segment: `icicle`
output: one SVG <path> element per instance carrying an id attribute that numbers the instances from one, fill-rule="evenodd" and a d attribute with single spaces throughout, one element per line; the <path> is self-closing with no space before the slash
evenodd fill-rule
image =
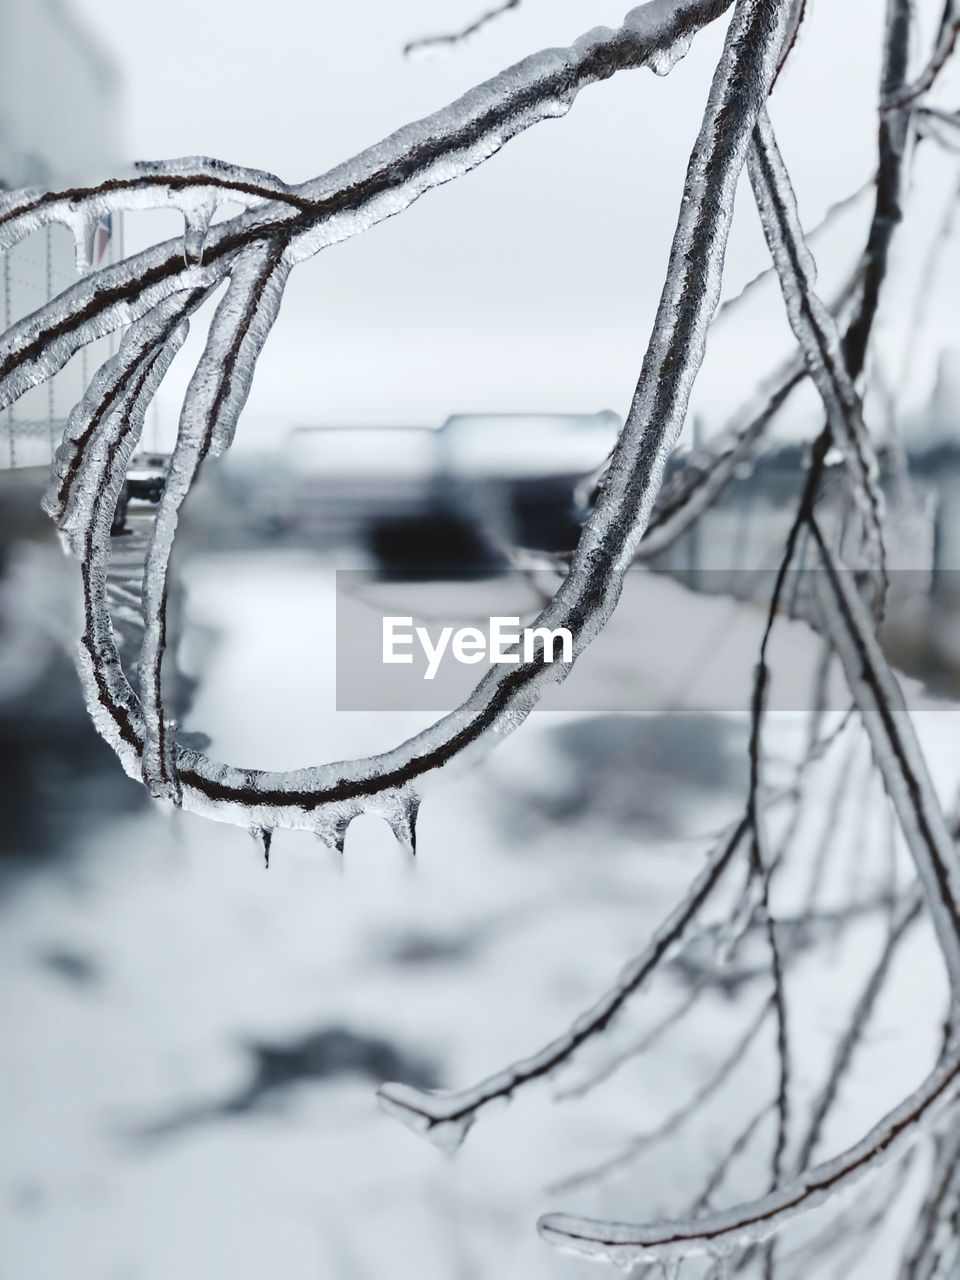
<path id="1" fill-rule="evenodd" d="M 437 1148 L 447 1154 L 453 1154 L 463 1143 L 476 1117 L 472 1113 L 454 1118 L 445 1118 L 438 1120 L 424 1113 L 423 1107 L 424 1093 L 407 1085 L 396 1084 L 389 1086 L 389 1091 L 382 1089 L 377 1093 L 378 1102 L 383 1111 L 426 1138 Z M 443 1091 L 437 1090 L 428 1094 L 440 1104 L 447 1095 Z"/>
<path id="2" fill-rule="evenodd" d="M 94 259 L 96 231 L 98 223 L 98 216 L 95 210 L 88 206 L 79 207 L 67 222 L 74 237 L 76 269 L 78 276 L 83 277 L 89 273 L 93 265 Z"/>
<path id="3" fill-rule="evenodd" d="M 343 815 L 328 818 L 315 826 L 314 833 L 323 844 L 342 859 L 345 851 L 345 840 L 350 821 L 354 815 L 347 816 Z"/>
<path id="4" fill-rule="evenodd" d="M 217 196 L 212 192 L 202 190 L 191 194 L 189 199 L 180 199 L 179 203 L 185 222 L 184 239 L 184 260 L 186 264 L 194 263 L 198 265 L 202 263 L 204 248 L 211 222 L 218 205 Z"/>
<path id="5" fill-rule="evenodd" d="M 405 853 L 412 859 L 416 857 L 416 825 L 420 801 L 418 796 L 408 792 L 399 802 L 398 809 L 387 817 L 387 821 L 398 843 Z"/>
<path id="6" fill-rule="evenodd" d="M 263 856 L 265 869 L 269 869 L 270 863 L 270 852 L 273 835 L 272 829 L 264 827 L 254 827 L 249 827 L 249 833 L 262 852 Z"/>
<path id="7" fill-rule="evenodd" d="M 692 41 L 692 34 L 687 34 L 666 48 L 657 51 L 650 57 L 649 66 L 655 75 L 662 77 L 670 73 L 677 64 L 689 51 Z"/>
<path id="8" fill-rule="evenodd" d="M 730 1251 L 717 1249 L 710 1251 L 709 1255 L 715 1280 L 728 1280 L 731 1273 L 731 1267 L 730 1263 L 731 1257 Z"/>

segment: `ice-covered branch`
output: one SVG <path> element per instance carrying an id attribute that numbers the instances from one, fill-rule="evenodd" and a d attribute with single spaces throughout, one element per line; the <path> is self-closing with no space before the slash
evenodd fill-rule
<path id="1" fill-rule="evenodd" d="M 218 204 L 225 201 L 249 207 L 277 200 L 301 212 L 320 211 L 317 202 L 305 197 L 273 175 L 206 157 L 190 157 L 171 161 L 136 163 L 136 175 L 109 179 L 102 183 L 57 191 L 17 190 L 0 200 L 0 251 L 6 251 L 34 232 L 56 222 L 68 228 L 74 236 L 78 271 L 87 275 L 93 263 L 93 241 L 98 218 L 105 214 L 168 206 L 182 213 L 196 239 L 205 236 Z"/>
<path id="2" fill-rule="evenodd" d="M 663 295 L 631 410 L 611 462 L 606 483 L 580 541 L 569 576 L 540 621 L 564 616 L 575 622 L 576 645 L 586 623 L 592 635 L 613 608 L 651 510 L 669 451 L 678 436 L 693 379 L 702 359 L 706 330 L 718 302 L 719 277 L 737 180 L 760 108 L 765 101 L 787 26 L 789 6 L 757 0 L 740 0 L 733 16 L 689 169 Z M 747 827 L 741 824 L 621 982 L 568 1032 L 539 1053 L 467 1091 L 442 1098 L 391 1085 L 381 1088 L 382 1101 L 402 1120 L 446 1145 L 459 1143 L 479 1109 L 512 1096 L 520 1086 L 549 1075 L 585 1041 L 604 1029 L 670 944 L 678 940 L 733 853 Z M 588 583 L 594 606 L 586 613 L 581 593 Z"/>
<path id="3" fill-rule="evenodd" d="M 562 1214 L 549 1214 L 540 1219 L 539 1228 L 545 1239 L 562 1248 L 624 1265 L 647 1261 L 671 1261 L 698 1254 L 724 1254 L 765 1241 L 801 1214 L 818 1207 L 862 1178 L 907 1151 L 922 1133 L 928 1132 L 943 1109 L 955 1100 L 960 1082 L 960 1049 L 955 1043 L 944 1059 L 915 1091 L 875 1126 L 861 1141 L 835 1158 L 815 1166 L 766 1196 L 736 1207 L 691 1218 L 646 1225 L 584 1218 Z"/>
<path id="4" fill-rule="evenodd" d="M 960 0 L 945 0 L 943 13 L 941 19 L 934 51 L 925 68 L 913 82 L 891 90 L 885 97 L 882 106 L 887 111 L 898 111 L 906 107 L 932 88 L 943 68 L 953 53 L 960 33 Z"/>
<path id="5" fill-rule="evenodd" d="M 634 401 L 611 465 L 610 481 L 584 532 L 568 578 L 541 617 L 542 624 L 567 626 L 574 638 L 574 654 L 579 654 L 599 631 L 613 609 L 684 417 L 690 389 L 702 358 L 706 330 L 715 309 L 734 192 L 757 113 L 768 91 L 785 22 L 783 5 L 770 0 L 743 0 L 734 13 L 689 169 L 663 297 Z M 383 755 L 280 774 L 232 768 L 181 745 L 170 748 L 183 806 L 265 832 L 279 826 L 305 827 L 332 844 L 341 844 L 346 823 L 366 808 L 382 814 L 410 845 L 418 779 L 489 737 L 507 732 L 521 722 L 546 685 L 570 668 L 544 664 L 540 655 L 516 668 L 492 670 L 463 706 L 414 739 Z M 525 104 L 516 102 L 516 80 L 497 86 L 508 98 L 509 111 L 486 86 L 430 122 L 431 133 L 416 125 L 361 156 L 349 170 L 308 185 L 310 196 L 332 202 L 330 216 L 301 230 L 291 223 L 292 214 L 259 238 L 281 246 L 286 266 L 408 204 L 430 186 L 453 176 L 448 153 L 452 136 L 460 139 L 459 173 L 490 151 L 490 113 L 497 114 L 499 143 L 545 111 L 545 82 L 553 83 L 563 105 L 586 78 L 610 71 L 610 49 L 629 49 L 629 62 L 667 52 L 678 56 L 695 25 L 718 11 L 718 5 L 658 3 L 633 11 L 621 33 L 595 32 L 565 54 L 534 58 L 533 91 Z M 149 777 L 164 772 L 156 753 L 162 730 L 156 656 L 162 649 L 162 580 L 149 587 L 148 663 Z M 119 671 L 119 697 L 110 712 L 125 744 L 143 752 L 143 716 L 140 703 Z M 231 277 L 243 268 L 237 231 L 212 228 L 199 272 L 208 272 L 227 242 L 235 247 Z M 143 766 L 124 751 L 125 764 L 138 777 Z M 218 278 L 213 272 L 199 281 L 207 288 Z M 254 210 L 252 226 L 266 214 Z"/>
<path id="6" fill-rule="evenodd" d="M 629 1000 L 679 944 L 721 880 L 740 847 L 748 829 L 745 820 L 738 823 L 712 850 L 705 864 L 677 906 L 654 933 L 641 954 L 626 968 L 618 983 L 564 1033 L 535 1054 L 512 1065 L 471 1088 L 454 1093 L 432 1094 L 403 1085 L 391 1084 L 382 1086 L 378 1095 L 385 1108 L 415 1131 L 420 1132 L 445 1149 L 458 1147 L 480 1111 L 507 1100 L 526 1085 L 546 1079 L 590 1040 L 605 1030 Z"/>
<path id="7" fill-rule="evenodd" d="M 732 425 L 689 458 L 686 465 L 661 490 L 642 540 L 637 548 L 636 559 L 641 562 L 659 555 L 685 534 L 722 495 L 743 465 L 752 457 L 758 442 L 804 376 L 803 360 L 797 355 L 791 357 L 759 391 L 751 404 L 737 414 L 737 422 L 745 420 L 746 425 Z"/>
<path id="8" fill-rule="evenodd" d="M 950 978 L 954 1000 L 960 999 L 960 863 L 898 683 L 882 651 L 874 627 L 849 573 L 838 568 L 815 519 L 810 524 L 824 568 L 817 580 L 823 626 L 840 661 L 854 701 L 869 736 L 877 765 L 897 815 L 915 866 Z"/>
<path id="9" fill-rule="evenodd" d="M 807 1168 L 820 1137 L 824 1123 L 835 1103 L 840 1085 L 848 1069 L 855 1050 L 861 1039 L 889 973 L 893 960 L 904 938 L 920 916 L 924 897 L 916 887 L 897 904 L 893 921 L 877 964 L 871 972 L 851 1014 L 847 1026 L 836 1047 L 828 1075 L 813 1105 L 796 1162 L 798 1170 Z"/>
<path id="10" fill-rule="evenodd" d="M 871 564 L 884 574 L 883 503 L 878 480 L 879 468 L 873 446 L 864 423 L 861 399 L 848 372 L 838 326 L 815 291 L 816 267 L 805 241 L 792 185 L 779 151 L 767 111 L 760 116 L 748 160 L 749 172 L 768 245 L 777 269 L 790 323 L 802 350 L 809 373 L 823 403 L 832 438 L 846 461 L 852 493 L 864 519 Z"/>
<path id="11" fill-rule="evenodd" d="M 555 1193 L 566 1193 L 608 1176 L 627 1166 L 654 1144 L 661 1142 L 680 1130 L 722 1087 L 738 1067 L 742 1064 L 768 1016 L 774 1000 L 770 996 L 762 1005 L 731 1049 L 691 1098 L 671 1112 L 653 1128 L 636 1136 L 618 1152 L 597 1165 L 554 1183 L 550 1190 Z"/>
<path id="12" fill-rule="evenodd" d="M 652 0 L 628 12 L 621 28 L 595 28 L 569 46 L 535 54 L 480 85 L 441 110 L 407 126 L 324 175 L 293 188 L 268 175 L 213 161 L 188 159 L 148 166 L 142 176 L 60 193 L 16 195 L 0 213 L 0 243 L 9 244 L 41 226 L 65 220 L 78 236 L 80 261 L 91 223 L 102 211 L 173 205 L 183 209 L 187 228 L 183 241 L 166 243 L 89 275 L 9 330 L 0 343 L 0 408 L 57 372 L 80 347 L 143 314 L 165 296 L 194 282 L 197 266 L 184 262 L 193 247 L 202 242 L 205 283 L 215 283 L 227 277 L 237 254 L 275 231 L 285 231 L 296 245 L 294 262 L 400 213 L 424 193 L 473 170 L 526 128 L 566 113 L 582 88 L 621 71 L 649 67 L 662 74 L 684 55 L 698 29 L 722 16 L 732 0 Z M 258 201 L 253 207 L 202 232 L 218 199 Z"/>
<path id="13" fill-rule="evenodd" d="M 476 18 L 458 31 L 425 36 L 409 41 L 404 48 L 404 54 L 408 56 L 415 53 L 438 48 L 449 47 L 462 43 L 509 11 L 519 7 L 521 0 L 504 0 L 495 7 L 484 11 Z"/>
<path id="14" fill-rule="evenodd" d="M 176 444 L 152 532 L 143 579 L 144 632 L 139 665 L 141 702 L 145 720 L 143 777 L 155 795 L 176 800 L 181 799 L 174 752 L 167 738 L 161 687 L 161 669 L 166 633 L 166 574 L 177 526 L 177 513 L 204 458 L 228 448 L 250 387 L 257 359 L 277 315 L 289 269 L 284 260 L 285 240 L 266 240 L 256 254 L 248 253 L 232 278 L 211 325 L 205 349 L 186 393 Z"/>
<path id="15" fill-rule="evenodd" d="M 960 1127 L 954 1126 L 939 1137 L 929 1191 L 909 1240 L 900 1271 L 900 1280 L 935 1280 L 956 1274 L 958 1260 L 957 1215 L 960 1210 Z"/>

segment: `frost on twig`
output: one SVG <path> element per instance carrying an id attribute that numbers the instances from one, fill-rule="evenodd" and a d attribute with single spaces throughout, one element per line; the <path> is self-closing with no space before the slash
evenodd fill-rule
<path id="1" fill-rule="evenodd" d="M 898 816 L 902 830 L 915 865 L 950 978 L 954 999 L 960 999 L 960 863 L 899 686 L 884 656 L 873 627 L 849 574 L 838 567 L 815 520 L 810 523 L 823 564 L 823 573 L 817 575 L 819 599 L 824 628 L 841 663 L 856 706 L 867 731 L 880 774 Z"/>
<path id="2" fill-rule="evenodd" d="M 680 903 L 655 932 L 640 955 L 625 969 L 618 983 L 564 1033 L 535 1054 L 512 1065 L 471 1088 L 457 1092 L 429 1093 L 405 1085 L 387 1084 L 378 1091 L 381 1104 L 392 1115 L 445 1150 L 459 1147 L 480 1111 L 496 1104 L 502 1104 L 528 1085 L 546 1079 L 577 1052 L 580 1047 L 607 1028 L 628 1001 L 683 939 L 733 860 L 746 833 L 746 822 L 740 821 L 716 844 Z"/>
<path id="3" fill-rule="evenodd" d="M 688 1101 L 671 1112 L 653 1128 L 634 1137 L 615 1155 L 590 1168 L 556 1182 L 550 1189 L 552 1193 L 561 1194 L 606 1177 L 629 1165 L 652 1145 L 662 1142 L 680 1130 L 722 1087 L 730 1076 L 744 1061 L 751 1046 L 757 1038 L 767 1019 L 773 1004 L 773 997 L 768 997 L 719 1065 Z"/>
<path id="4" fill-rule="evenodd" d="M 883 110 L 890 112 L 901 111 L 931 89 L 953 52 L 960 34 L 960 0 L 944 0 L 944 7 L 939 26 L 935 48 L 929 61 L 915 81 L 890 87 L 882 103 Z"/>
<path id="5" fill-rule="evenodd" d="M 644 1261 L 670 1261 L 697 1254 L 722 1254 L 762 1243 L 797 1216 L 823 1205 L 828 1199 L 908 1150 L 922 1133 L 930 1132 L 943 1110 L 955 1100 L 960 1082 L 960 1051 L 955 1043 L 944 1059 L 915 1091 L 873 1128 L 861 1141 L 835 1158 L 816 1165 L 769 1194 L 745 1205 L 692 1218 L 647 1225 L 588 1219 L 562 1214 L 547 1214 L 538 1225 L 543 1236 L 560 1247 L 626 1265 Z"/>
<path id="6" fill-rule="evenodd" d="M 840 335 L 834 320 L 815 292 L 816 268 L 804 238 L 793 190 L 777 144 L 767 111 L 760 116 L 747 164 L 769 248 L 779 275 L 790 323 L 799 343 L 811 377 L 822 400 L 833 441 L 843 454 L 849 473 L 851 490 L 863 517 L 871 567 L 880 571 L 882 592 L 885 580 L 885 561 L 883 537 L 883 503 L 878 481 L 879 465 L 863 419 L 862 403 L 847 369 Z"/>
<path id="7" fill-rule="evenodd" d="M 519 7 L 521 0 L 503 0 L 496 7 L 486 10 L 458 31 L 420 37 L 407 43 L 403 51 L 406 56 L 424 51 L 450 47 L 464 42 L 507 12 Z"/>

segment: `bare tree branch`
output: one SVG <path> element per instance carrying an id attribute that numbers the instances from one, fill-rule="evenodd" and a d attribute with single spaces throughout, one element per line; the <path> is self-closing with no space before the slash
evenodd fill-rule
<path id="1" fill-rule="evenodd" d="M 450 47 L 463 42 L 508 11 L 519 7 L 521 0 L 503 0 L 498 6 L 482 13 L 475 19 L 457 32 L 426 36 L 411 41 L 406 44 L 403 51 L 406 56 L 418 52 L 439 47 Z"/>

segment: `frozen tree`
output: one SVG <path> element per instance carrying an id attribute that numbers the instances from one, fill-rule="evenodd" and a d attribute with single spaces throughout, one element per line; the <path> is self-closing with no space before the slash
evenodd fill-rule
<path id="1" fill-rule="evenodd" d="M 637 1136 L 611 1162 L 618 1165 L 689 1124 L 767 1025 L 773 1024 L 779 1064 L 776 1094 L 760 1101 L 684 1216 L 668 1222 L 617 1222 L 548 1214 L 540 1232 L 555 1245 L 644 1269 L 706 1254 L 713 1274 L 759 1265 L 768 1276 L 790 1261 L 775 1252 L 779 1229 L 900 1156 L 903 1169 L 921 1134 L 938 1134 L 928 1191 L 903 1261 L 904 1276 L 953 1275 L 960 1186 L 960 1144 L 947 1124 L 960 1082 L 960 864 L 899 686 L 877 639 L 889 588 L 876 435 L 864 406 L 871 338 L 904 205 L 911 156 L 919 144 L 958 149 L 958 117 L 927 99 L 958 38 L 960 3 L 945 0 L 932 49 L 912 55 L 912 0 L 887 0 L 878 115 L 874 211 L 864 249 L 837 298 L 817 294 L 815 265 L 768 107 L 781 67 L 795 51 L 804 0 L 648 0 L 614 29 L 595 28 L 570 45 L 537 53 L 313 181 L 293 187 L 269 174 L 201 157 L 154 164 L 84 189 L 15 192 L 0 206 L 0 249 L 56 222 L 73 230 L 82 277 L 64 293 L 9 329 L 0 344 L 0 408 L 55 375 L 86 343 L 122 329 L 119 350 L 98 370 L 70 418 L 44 503 L 80 567 L 85 607 L 79 667 L 91 716 L 129 774 L 166 802 L 253 831 L 267 852 L 275 828 L 300 828 L 340 851 L 351 819 L 364 812 L 379 813 L 412 852 L 421 789 L 448 762 L 486 749 L 517 728 L 565 666 L 534 659 L 486 674 L 464 705 L 385 754 L 277 773 L 231 766 L 181 742 L 162 697 L 168 569 L 181 505 L 203 465 L 228 449 L 291 272 L 299 262 L 400 212 L 429 191 L 476 168 L 526 128 L 569 111 L 582 88 L 625 70 L 669 72 L 704 26 L 725 19 L 726 33 L 688 165 L 656 319 L 620 439 L 589 486 L 589 511 L 573 556 L 552 562 L 562 579 L 535 625 L 570 629 L 578 657 L 612 616 L 629 567 L 673 542 L 715 502 L 797 385 L 808 377 L 823 404 L 823 428 L 811 445 L 803 486 L 771 592 L 750 711 L 749 780 L 741 817 L 714 845 L 687 891 L 612 987 L 548 1045 L 469 1088 L 441 1095 L 386 1084 L 380 1092 L 385 1109 L 446 1148 L 456 1147 L 486 1110 L 552 1077 L 607 1031 L 623 1008 L 678 954 L 701 958 L 682 1016 L 760 940 L 770 978 L 769 996 L 705 1084 L 654 1132 Z M 791 833 L 772 841 L 768 821 L 773 808 L 801 809 L 808 778 L 843 737 L 862 731 L 915 868 L 915 883 L 830 916 L 818 906 L 815 884 L 794 921 L 775 916 L 770 889 L 791 853 Z M 717 307 L 736 187 L 747 172 L 796 345 L 796 353 L 762 385 L 730 428 L 695 453 L 664 489 L 664 467 L 679 437 Z M 854 1145 L 825 1161 L 815 1160 L 819 1140 L 904 937 L 921 914 L 931 921 L 953 992 L 942 1052 L 928 1077 Z M 142 598 L 143 635 L 136 688 L 121 665 L 111 619 L 107 577 L 114 510 L 150 404 L 197 311 L 218 296 L 205 347 L 184 398 L 172 460 L 147 551 Z M 836 662 L 845 675 L 852 711 L 833 732 L 824 729 L 822 687 L 815 697 L 808 744 L 793 786 L 780 794 L 766 785 L 763 735 L 770 641 L 804 546 L 819 560 L 813 623 L 823 639 L 823 673 Z M 824 932 L 842 930 L 859 911 L 889 911 L 889 937 L 844 1031 L 810 1115 L 795 1115 L 787 980 L 798 955 Z M 184 236 L 90 273 L 93 229 L 104 213 L 171 206 L 183 212 Z M 769 1189 L 751 1202 L 715 1209 L 728 1169 L 774 1116 Z M 839 535 L 821 509 L 831 448 L 842 461 L 851 514 L 844 544 L 855 549 L 856 575 L 841 564 Z M 453 45 L 519 2 L 507 0 L 461 31 L 413 42 Z M 620 1068 L 622 1054 L 578 1086 L 587 1091 Z M 647 1052 L 667 1027 L 663 1024 L 627 1053 Z M 213 222 L 223 202 L 242 206 L 239 215 Z"/>

